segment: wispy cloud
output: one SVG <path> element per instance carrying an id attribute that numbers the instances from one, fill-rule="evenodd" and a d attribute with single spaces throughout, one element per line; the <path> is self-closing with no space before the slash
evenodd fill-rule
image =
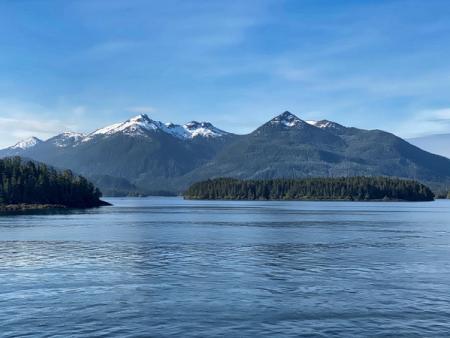
<path id="1" fill-rule="evenodd" d="M 11 102 L 10 100 L 0 99 L 0 131 L 0 147 L 2 148 L 14 144 L 19 140 L 33 136 L 43 139 L 46 139 L 64 131 L 78 131 L 82 122 L 80 118 L 86 111 L 86 107 L 82 106 L 66 107 L 62 115 L 64 118 L 60 119 L 55 116 L 58 116 L 57 110 L 49 110 L 40 105 L 31 103 Z"/>
<path id="2" fill-rule="evenodd" d="M 15 137 L 19 137 L 40 136 L 40 137 L 51 136 L 58 132 L 66 129 L 67 127 L 66 123 L 58 120 L 50 120 L 30 119 L 30 117 L 26 118 L 27 119 L 21 118 L 6 118 L 0 117 L 0 127 L 3 131 L 3 132 L 11 135 Z"/>
<path id="3" fill-rule="evenodd" d="M 429 110 L 424 110 L 412 115 L 411 117 L 404 122 L 399 124 L 399 125 L 395 132 L 402 136 L 407 137 L 418 137 L 433 134 L 444 133 L 450 131 L 450 108 L 443 108 L 439 109 Z"/>
<path id="4" fill-rule="evenodd" d="M 113 40 L 101 42 L 88 48 L 84 53 L 88 56 L 95 57 L 100 57 L 102 58 L 106 56 L 110 57 L 115 54 L 123 52 L 133 52 L 138 47 L 143 45 L 143 41 L 125 40 Z"/>

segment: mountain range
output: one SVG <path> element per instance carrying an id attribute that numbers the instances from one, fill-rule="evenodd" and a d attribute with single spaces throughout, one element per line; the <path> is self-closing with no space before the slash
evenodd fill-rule
<path id="1" fill-rule="evenodd" d="M 216 177 L 232 177 L 244 179 L 257 179 L 370 175 L 392 176 L 417 179 L 433 187 L 450 186 L 450 159 L 427 152 L 390 133 L 379 130 L 366 130 L 344 126 L 332 121 L 306 121 L 287 111 L 267 122 L 249 134 L 238 135 L 221 130 L 210 123 L 193 121 L 183 125 L 156 121 L 143 114 L 123 122 L 102 128 L 87 134 L 65 132 L 44 141 L 34 137 L 0 151 L 0 157 L 17 155 L 43 162 L 59 168 L 68 168 L 91 179 L 108 195 L 118 195 L 132 193 L 180 193 L 193 182 Z"/>

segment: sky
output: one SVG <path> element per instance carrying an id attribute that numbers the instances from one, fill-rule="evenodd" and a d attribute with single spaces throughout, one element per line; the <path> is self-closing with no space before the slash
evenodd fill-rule
<path id="1" fill-rule="evenodd" d="M 210 0 L 206 1 L 72 0 L 0 0 L 0 147 L 9 146 L 21 139 L 34 135 L 44 139 L 64 131 L 87 132 L 146 112 L 152 119 L 183 124 L 191 120 L 209 121 L 221 129 L 237 133 L 247 133 L 286 109 L 303 119 L 329 119 L 345 125 L 369 129 L 383 129 L 404 137 L 450 132 L 450 1 L 314 0 Z"/>

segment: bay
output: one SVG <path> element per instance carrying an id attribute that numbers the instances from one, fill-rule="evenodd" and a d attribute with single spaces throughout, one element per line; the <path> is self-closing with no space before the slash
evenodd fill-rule
<path id="1" fill-rule="evenodd" d="M 320 337 L 401 336 L 447 336 L 450 331 L 450 202 L 443 200 L 421 203 L 381 202 L 187 201 L 180 198 L 151 197 L 147 198 L 107 198 L 115 206 L 72 212 L 12 215 L 0 217 L 0 327 L 3 337 L 95 336 L 114 337 L 164 336 L 200 337 L 210 336 L 245 337 L 279 337 L 315 336 Z"/>

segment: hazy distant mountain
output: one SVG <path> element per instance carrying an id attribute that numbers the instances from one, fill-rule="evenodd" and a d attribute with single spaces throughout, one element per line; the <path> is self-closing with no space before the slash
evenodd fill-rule
<path id="1" fill-rule="evenodd" d="M 192 182 L 216 177 L 259 178 L 376 175 L 394 176 L 417 179 L 435 186 L 450 183 L 450 160 L 424 151 L 394 135 L 380 130 L 365 130 L 344 126 L 331 121 L 305 121 L 288 112 L 284 112 L 261 126 L 250 134 L 238 136 L 219 129 L 207 122 L 191 122 L 184 125 L 178 125 L 152 120 L 146 115 L 140 115 L 123 122 L 102 128 L 88 134 L 64 133 L 45 141 L 31 139 L 0 151 L 0 156 L 19 155 L 42 161 L 61 168 L 69 168 L 94 180 L 100 188 L 111 193 L 152 191 L 157 192 L 180 192 Z"/>
<path id="2" fill-rule="evenodd" d="M 450 134 L 436 134 L 422 137 L 407 139 L 407 141 L 423 149 L 432 153 L 444 156 L 450 158 Z"/>

